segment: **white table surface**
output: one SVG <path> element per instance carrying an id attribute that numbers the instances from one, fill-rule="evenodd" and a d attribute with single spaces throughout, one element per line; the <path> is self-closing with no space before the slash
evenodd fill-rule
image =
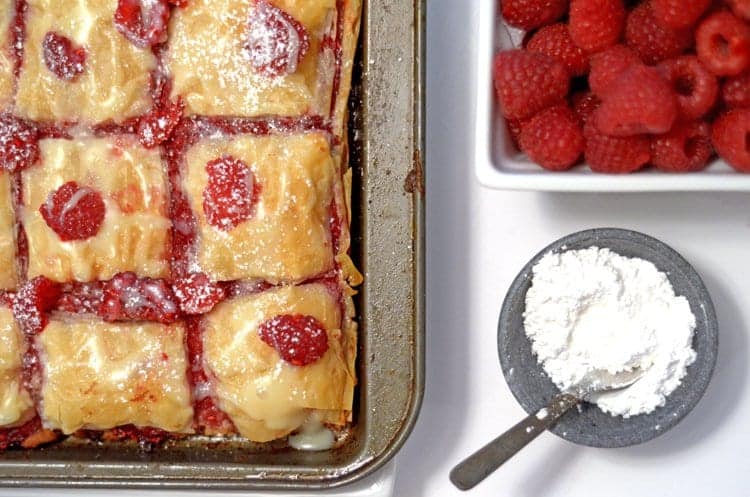
<path id="1" fill-rule="evenodd" d="M 473 61 L 476 0 L 432 0 L 428 2 L 428 94 L 427 177 L 428 204 L 427 313 L 427 391 L 418 425 L 398 458 L 395 495 L 401 497 L 472 495 L 499 497 L 595 496 L 750 496 L 750 423 L 750 386 L 748 376 L 750 306 L 743 305 L 750 291 L 750 194 L 631 194 L 609 195 L 514 193 L 482 189 L 473 175 L 472 133 Z M 720 351 L 715 375 L 702 402 L 680 425 L 652 442 L 626 449 L 595 449 L 579 447 L 547 433 L 467 495 L 453 488 L 447 477 L 450 468 L 462 458 L 515 423 L 523 414 L 502 378 L 496 351 L 496 326 L 500 304 L 511 281 L 528 259 L 550 242 L 570 232 L 601 226 L 625 227 L 656 236 L 683 254 L 703 277 L 713 297 L 720 322 Z"/>

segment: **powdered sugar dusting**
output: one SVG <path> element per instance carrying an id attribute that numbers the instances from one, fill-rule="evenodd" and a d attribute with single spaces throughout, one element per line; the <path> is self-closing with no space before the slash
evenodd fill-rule
<path id="1" fill-rule="evenodd" d="M 623 257 L 606 249 L 592 248 L 547 254 L 533 269 L 532 285 L 527 294 L 524 326 L 538 360 L 555 384 L 563 391 L 573 388 L 587 376 L 601 370 L 614 374 L 639 368 L 645 371 L 644 376 L 627 389 L 594 395 L 592 399 L 605 412 L 626 417 L 651 412 L 665 403 L 666 397 L 678 387 L 686 373 L 686 369 L 695 359 L 692 341 L 696 321 L 686 298 L 676 295 L 666 275 L 649 262 L 641 259 Z"/>

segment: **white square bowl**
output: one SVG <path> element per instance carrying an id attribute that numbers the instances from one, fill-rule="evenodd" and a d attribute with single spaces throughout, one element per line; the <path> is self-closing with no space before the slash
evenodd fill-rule
<path id="1" fill-rule="evenodd" d="M 479 0 L 479 21 L 476 68 L 477 76 L 475 139 L 475 170 L 480 183 L 491 188 L 509 190 L 564 191 L 579 192 L 633 192 L 656 191 L 750 191 L 750 174 L 738 173 L 722 160 L 716 160 L 701 172 L 681 174 L 677 173 L 664 173 L 653 168 L 625 175 L 610 175 L 592 172 L 586 165 L 580 165 L 568 171 L 560 172 L 548 171 L 533 163 L 516 149 L 509 139 L 505 123 L 495 102 L 492 78 L 492 66 L 494 55 L 498 50 L 518 46 L 523 35 L 520 31 L 506 28 L 497 10 L 498 0 Z"/>

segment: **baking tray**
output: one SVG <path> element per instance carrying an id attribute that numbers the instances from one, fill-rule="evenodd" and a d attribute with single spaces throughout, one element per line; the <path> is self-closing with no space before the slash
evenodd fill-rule
<path id="1" fill-rule="evenodd" d="M 350 108 L 351 162 L 354 168 L 352 255 L 366 277 L 356 301 L 360 324 L 358 360 L 359 382 L 352 429 L 341 446 L 326 452 L 300 452 L 285 448 L 283 444 L 255 444 L 239 440 L 223 441 L 194 437 L 147 453 L 133 446 L 99 445 L 71 440 L 43 449 L 31 451 L 9 451 L 0 455 L 0 486 L 17 486 L 223 489 L 228 490 L 318 488 L 329 488 L 356 481 L 385 464 L 401 447 L 416 421 L 424 388 L 424 178 L 423 166 L 424 90 L 424 6 L 422 1 L 394 0 L 386 2 L 365 2 L 362 28 Z"/>

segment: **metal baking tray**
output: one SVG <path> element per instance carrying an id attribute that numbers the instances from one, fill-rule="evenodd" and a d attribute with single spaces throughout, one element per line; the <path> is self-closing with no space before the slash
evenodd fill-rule
<path id="1" fill-rule="evenodd" d="M 358 364 L 359 383 L 352 427 L 341 446 L 326 452 L 298 452 L 279 444 L 255 444 L 239 440 L 187 439 L 146 453 L 134 446 L 97 444 L 71 441 L 34 451 L 9 451 L 0 455 L 0 486 L 16 486 L 225 489 L 265 489 L 330 488 L 355 481 L 383 466 L 399 449 L 415 424 L 424 388 L 424 158 L 424 5 L 422 0 L 393 0 L 386 2 L 365 2 L 361 35 L 350 106 L 351 163 L 354 167 L 352 253 L 356 264 L 364 271 L 365 281 L 356 300 L 360 325 Z"/>

